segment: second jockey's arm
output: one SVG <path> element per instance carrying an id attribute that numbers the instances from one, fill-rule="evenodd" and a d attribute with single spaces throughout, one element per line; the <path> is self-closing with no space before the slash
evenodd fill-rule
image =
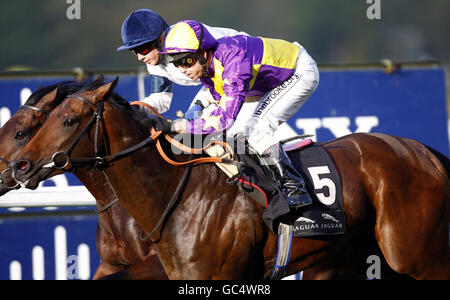
<path id="1" fill-rule="evenodd" d="M 164 77 L 155 75 L 150 75 L 150 86 L 151 94 L 147 97 L 143 99 L 143 101 L 155 108 L 158 113 L 163 113 L 169 110 L 171 103 L 173 95 L 172 94 L 172 82 L 168 79 Z"/>

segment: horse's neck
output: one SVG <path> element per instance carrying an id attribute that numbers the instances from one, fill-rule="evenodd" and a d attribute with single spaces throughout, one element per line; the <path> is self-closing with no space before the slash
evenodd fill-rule
<path id="1" fill-rule="evenodd" d="M 164 162 L 157 152 L 154 144 L 150 144 L 135 152 L 113 162 L 104 170 L 122 205 L 136 220 L 146 231 L 153 229 L 166 206 L 168 199 L 173 191 L 174 191 L 184 169 L 174 167 Z M 142 129 L 140 124 L 126 113 L 119 111 L 110 104 L 105 106 L 105 112 L 104 116 L 105 124 L 105 132 L 109 150 L 111 154 L 117 153 L 136 145 L 146 139 L 148 136 Z"/>
<path id="2" fill-rule="evenodd" d="M 107 177 L 100 169 L 96 168 L 80 168 L 74 173 L 77 177 L 93 196 L 96 200 L 98 207 L 102 207 L 107 205 L 118 198 L 113 188 L 109 182 Z"/>
<path id="3" fill-rule="evenodd" d="M 105 149 L 109 149 L 110 154 L 114 154 L 130 148 L 145 140 L 149 135 L 149 131 L 142 128 L 142 125 L 128 114 L 120 111 L 110 104 L 105 107 L 105 117 L 104 115 L 106 129 L 104 133 L 104 139 L 108 145 L 105 145 Z M 112 168 L 108 168 L 107 172 L 114 168 L 116 164 L 122 164 L 126 160 L 130 166 L 136 170 L 141 166 L 151 166 L 152 168 L 147 169 L 145 175 L 146 178 L 160 177 L 161 173 L 161 165 L 163 165 L 163 160 L 158 153 L 153 143 L 145 146 L 141 149 L 123 158 L 119 158 L 115 163 L 114 161 Z M 126 168 L 126 164 L 125 164 L 120 168 Z"/>

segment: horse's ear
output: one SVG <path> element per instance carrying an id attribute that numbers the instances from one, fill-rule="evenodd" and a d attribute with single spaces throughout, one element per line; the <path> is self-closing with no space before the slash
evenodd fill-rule
<path id="1" fill-rule="evenodd" d="M 101 82 L 104 83 L 104 78 L 103 74 L 99 74 L 99 76 L 98 74 L 94 80 L 95 81 Z"/>
<path id="2" fill-rule="evenodd" d="M 55 89 L 45 95 L 39 100 L 38 105 L 39 103 L 39 108 L 43 108 L 44 109 L 48 107 L 52 107 L 53 106 L 52 103 L 54 103 L 57 98 L 58 94 L 59 84 Z"/>
<path id="3" fill-rule="evenodd" d="M 96 96 L 94 102 L 96 103 L 104 98 L 111 93 L 117 84 L 119 77 L 116 77 L 112 82 L 105 84 L 99 87 L 96 91 Z"/>

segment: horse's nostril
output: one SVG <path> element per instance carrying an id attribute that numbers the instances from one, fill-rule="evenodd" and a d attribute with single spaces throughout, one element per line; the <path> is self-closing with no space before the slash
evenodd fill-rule
<path id="1" fill-rule="evenodd" d="M 24 171 L 28 169 L 29 167 L 29 162 L 23 160 L 16 163 L 16 168 L 21 171 Z"/>

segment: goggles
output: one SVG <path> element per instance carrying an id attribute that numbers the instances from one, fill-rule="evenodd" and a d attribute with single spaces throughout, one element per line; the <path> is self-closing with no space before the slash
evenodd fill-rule
<path id="1" fill-rule="evenodd" d="M 177 67 L 183 67 L 188 68 L 193 66 L 198 60 L 198 58 L 197 53 L 190 53 L 180 58 L 173 57 L 171 62 Z"/>
<path id="2" fill-rule="evenodd" d="M 132 49 L 130 50 L 137 55 L 139 54 L 144 56 L 151 52 L 152 50 L 156 48 L 157 44 L 157 41 L 154 41 L 150 42 Z"/>

